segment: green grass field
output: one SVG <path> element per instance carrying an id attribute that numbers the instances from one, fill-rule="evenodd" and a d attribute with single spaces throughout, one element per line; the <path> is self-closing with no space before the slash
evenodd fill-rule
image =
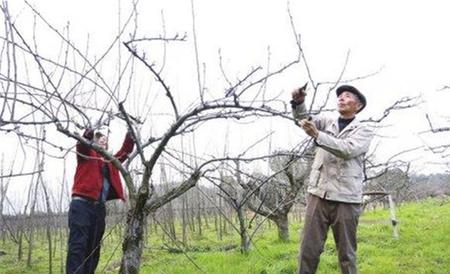
<path id="1" fill-rule="evenodd" d="M 400 274 L 407 273 L 450 273 L 450 201 L 427 200 L 419 203 L 402 204 L 397 210 L 397 217 L 399 221 L 399 239 L 393 239 L 388 210 L 378 210 L 365 212 L 361 218 L 358 234 L 359 239 L 358 256 L 360 273 Z M 246 255 L 241 254 L 238 249 L 227 251 L 220 251 L 225 246 L 239 243 L 237 235 L 231 233 L 219 241 L 214 230 L 204 230 L 203 236 L 188 240 L 190 249 L 197 251 L 180 254 L 169 253 L 161 248 L 164 244 L 161 235 L 151 233 L 143 258 L 141 273 L 166 273 L 171 274 L 184 273 L 296 273 L 300 225 L 293 223 L 291 227 L 291 241 L 287 243 L 278 242 L 274 225 L 271 229 L 267 227 L 256 236 L 250 254 Z M 0 257 L 0 273 L 48 273 L 48 265 L 47 248 L 40 236 L 30 269 L 25 266 L 25 259 L 18 263 L 16 253 L 17 247 L 11 243 L 1 243 L 1 249 L 9 254 Z M 98 272 L 117 272 L 121 249 L 119 237 L 111 234 L 105 242 Z M 340 273 L 337 262 L 336 252 L 332 236 L 330 232 L 321 260 L 318 273 Z M 59 274 L 61 254 L 56 251 L 53 271 Z"/>

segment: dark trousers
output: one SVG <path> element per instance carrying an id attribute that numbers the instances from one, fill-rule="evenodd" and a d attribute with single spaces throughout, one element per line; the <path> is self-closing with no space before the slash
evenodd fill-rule
<path id="1" fill-rule="evenodd" d="M 70 274 L 74 273 L 83 274 L 87 274 L 94 273 L 98 263 L 100 255 L 100 247 L 101 241 L 105 228 L 105 207 L 103 203 L 96 203 L 88 201 L 78 200 L 72 200 L 70 206 L 68 217 L 69 221 L 69 229 L 70 231 L 68 243 L 68 250 L 66 266 L 66 273 Z"/>
<path id="2" fill-rule="evenodd" d="M 302 242 L 300 247 L 299 266 L 298 274 L 311 274 L 316 272 L 326 239 L 329 227 L 331 226 L 337 250 L 341 272 L 347 274 L 357 273 L 357 262 L 356 258 L 357 242 L 356 234 L 359 217 L 361 213 L 361 205 L 357 204 L 338 202 L 325 200 L 311 194 L 308 198 Z"/>

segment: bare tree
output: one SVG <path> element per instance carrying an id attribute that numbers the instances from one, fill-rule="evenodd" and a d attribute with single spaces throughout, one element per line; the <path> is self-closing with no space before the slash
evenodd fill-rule
<path id="1" fill-rule="evenodd" d="M 281 241 L 289 241 L 289 227 L 288 214 L 295 203 L 299 201 L 298 197 L 304 190 L 305 182 L 309 174 L 311 155 L 306 153 L 283 151 L 279 151 L 274 153 L 273 157 L 269 159 L 271 170 L 275 173 L 268 176 L 256 176 L 254 180 L 250 179 L 248 183 L 244 184 L 245 188 L 249 189 L 254 196 L 250 199 L 249 208 L 256 213 L 266 217 L 273 221 L 276 225 L 278 230 L 278 236 Z"/>
<path id="2" fill-rule="evenodd" d="M 413 195 L 412 183 L 409 177 L 409 169 L 410 165 L 408 163 L 404 169 L 396 168 L 393 167 L 388 170 L 378 177 L 374 179 L 367 182 L 365 186 L 365 191 L 383 191 L 387 193 L 390 193 L 396 202 L 397 203 L 407 200 L 411 199 Z"/>
<path id="3" fill-rule="evenodd" d="M 219 187 L 221 191 L 218 193 L 233 209 L 236 212 L 238 220 L 238 227 L 234 225 L 232 221 L 227 219 L 229 223 L 238 233 L 240 237 L 240 251 L 245 254 L 249 252 L 250 248 L 250 243 L 249 222 L 247 221 L 246 210 L 247 210 L 248 192 L 241 187 L 242 183 L 241 172 L 239 166 L 239 161 L 235 160 L 236 168 L 236 172 L 235 177 L 227 176 L 221 174 Z"/>

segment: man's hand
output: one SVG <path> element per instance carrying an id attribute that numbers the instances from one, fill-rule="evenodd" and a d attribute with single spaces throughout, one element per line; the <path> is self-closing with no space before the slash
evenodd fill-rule
<path id="1" fill-rule="evenodd" d="M 303 103 L 305 99 L 306 94 L 306 90 L 307 82 L 304 86 L 296 89 L 292 92 L 292 100 L 296 102 L 297 103 Z"/>
<path id="2" fill-rule="evenodd" d="M 92 140 L 94 137 L 94 130 L 92 128 L 88 127 L 89 128 L 86 128 L 83 134 L 83 137 L 89 140 Z"/>
<path id="3" fill-rule="evenodd" d="M 300 127 L 304 130 L 306 134 L 314 138 L 315 139 L 318 137 L 319 133 L 319 132 L 313 122 L 306 119 L 304 119 L 299 122 Z"/>

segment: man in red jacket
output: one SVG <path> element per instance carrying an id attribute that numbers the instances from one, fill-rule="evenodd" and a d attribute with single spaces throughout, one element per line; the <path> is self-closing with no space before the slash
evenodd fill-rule
<path id="1" fill-rule="evenodd" d="M 101 240 L 105 229 L 105 203 L 107 200 L 118 199 L 124 200 L 124 193 L 121 182 L 119 172 L 110 161 L 104 160 L 100 153 L 89 147 L 78 142 L 76 146 L 77 158 L 77 165 L 72 192 L 72 198 L 68 215 L 70 232 L 68 244 L 68 250 L 66 268 L 66 273 L 94 273 L 99 260 Z M 127 133 L 121 149 L 113 156 L 123 163 L 133 150 L 134 142 L 130 133 Z M 93 141 L 107 151 L 108 145 L 108 141 L 106 136 L 99 132 L 94 133 L 92 129 L 87 129 L 82 136 L 86 139 Z"/>

